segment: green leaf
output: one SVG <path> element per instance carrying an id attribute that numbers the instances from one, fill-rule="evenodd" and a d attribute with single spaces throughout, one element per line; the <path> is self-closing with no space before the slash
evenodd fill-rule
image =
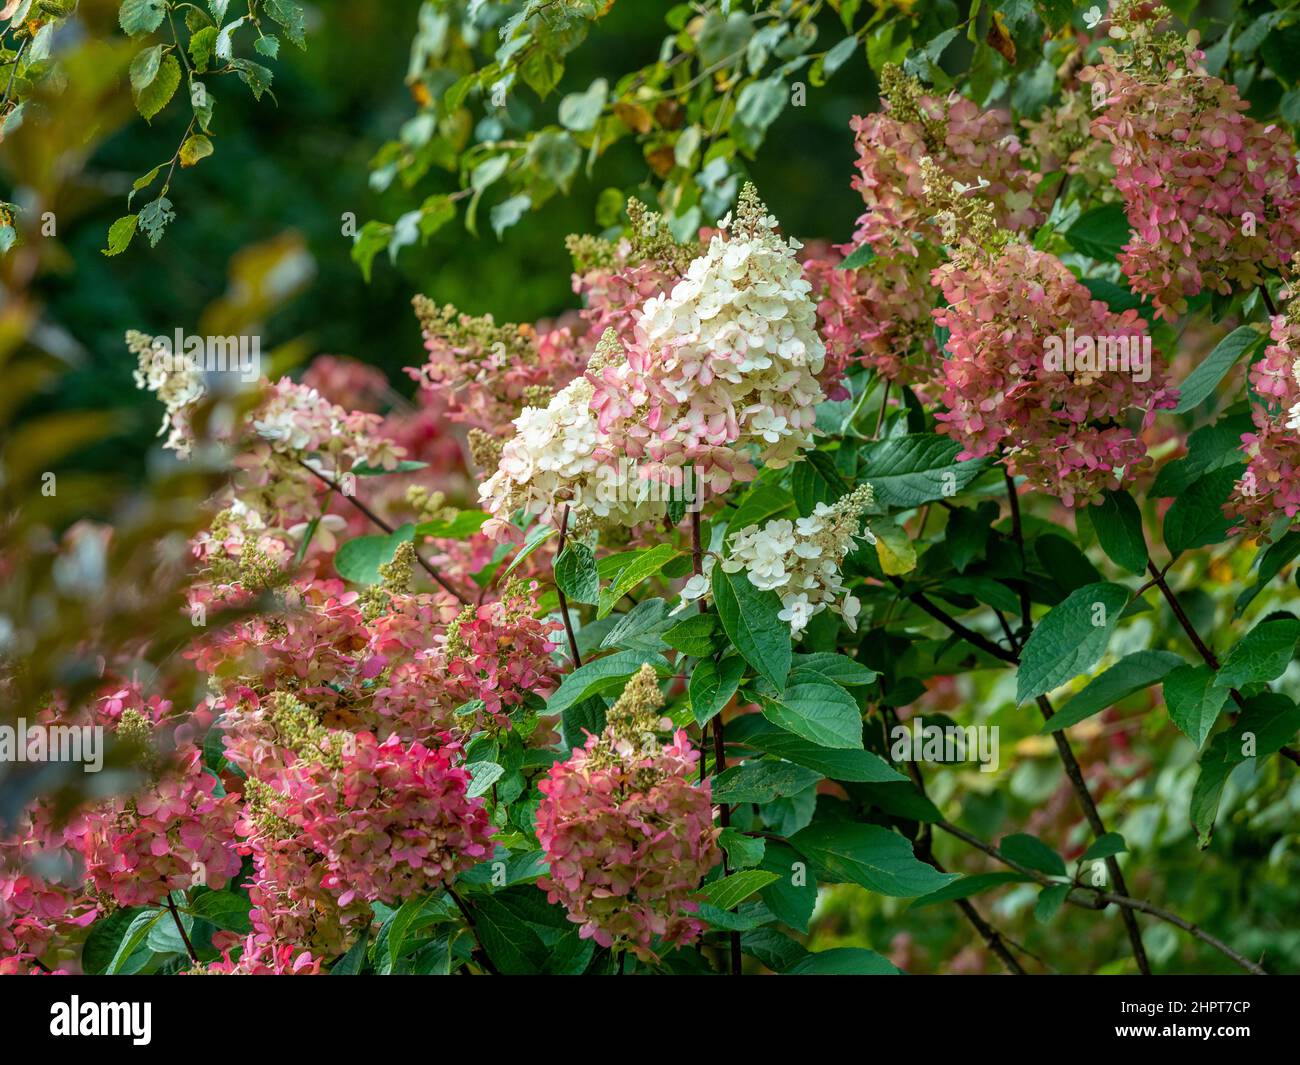
<path id="1" fill-rule="evenodd" d="M 866 976 L 899 975 L 903 972 L 882 956 L 865 948 L 840 947 L 807 954 L 784 971 L 786 975 L 862 975 Z"/>
<path id="2" fill-rule="evenodd" d="M 1200 749 L 1211 732 L 1230 693 L 1226 688 L 1214 687 L 1215 673 L 1208 665 L 1185 665 L 1168 674 L 1164 680 L 1163 693 L 1168 714 L 1177 728 L 1182 732 Z"/>
<path id="3" fill-rule="evenodd" d="M 741 803 L 767 803 L 781 797 L 797 795 L 820 781 L 822 776 L 813 770 L 787 762 L 764 759 L 729 768 L 713 779 L 712 792 L 714 801 L 733 805 Z"/>
<path id="4" fill-rule="evenodd" d="M 558 535 L 558 529 L 552 526 L 537 526 L 527 536 L 524 544 L 520 549 L 502 575 L 502 579 L 509 577 L 512 572 L 544 543 L 553 536 Z"/>
<path id="5" fill-rule="evenodd" d="M 711 658 L 702 658 L 693 671 L 688 686 L 688 693 L 696 723 L 703 726 L 725 707 L 737 690 L 745 671 L 744 659 L 733 655 L 716 662 Z"/>
<path id="6" fill-rule="evenodd" d="M 792 651 L 789 625 L 778 617 L 782 608 L 780 598 L 773 591 L 756 589 L 743 570 L 730 575 L 720 563 L 713 568 L 711 582 L 715 605 L 727 635 L 748 663 L 777 689 L 784 688 L 790 669 Z"/>
<path id="7" fill-rule="evenodd" d="M 879 674 L 847 655 L 831 652 L 818 652 L 814 653 L 798 653 L 793 656 L 793 664 L 796 669 L 815 672 L 844 687 L 865 686 L 875 682 Z"/>
<path id="8" fill-rule="evenodd" d="M 963 572 L 970 563 L 984 554 L 990 534 L 992 521 L 997 518 L 998 506 L 991 502 L 984 502 L 977 509 L 957 508 L 949 511 L 944 541 L 948 556 L 959 573 Z"/>
<path id="9" fill-rule="evenodd" d="M 156 199 L 147 204 L 140 212 L 138 218 L 138 228 L 148 239 L 151 247 L 156 246 L 168 224 L 176 218 L 170 200 L 161 195 Z"/>
<path id="10" fill-rule="evenodd" d="M 778 878 L 778 874 L 763 870 L 749 869 L 734 873 L 701 888 L 700 894 L 719 909 L 726 910 L 733 909 L 746 899 Z"/>
<path id="11" fill-rule="evenodd" d="M 532 198 L 525 194 L 513 196 L 493 206 L 490 212 L 490 221 L 494 234 L 500 239 L 505 230 L 516 224 L 525 216 L 532 205 Z"/>
<path id="12" fill-rule="evenodd" d="M 486 794 L 505 772 L 504 768 L 498 763 L 490 761 L 476 761 L 465 764 L 465 769 L 470 774 L 471 782 L 465 793 L 470 797 L 476 797 Z"/>
<path id="13" fill-rule="evenodd" d="M 1215 470 L 1198 479 L 1182 494 L 1177 497 L 1164 516 L 1163 535 L 1166 546 L 1172 555 L 1176 556 L 1187 550 L 1225 541 L 1232 522 L 1223 512 L 1223 506 L 1231 495 L 1242 468 L 1238 465 Z"/>
<path id="14" fill-rule="evenodd" d="M 988 458 L 959 462 L 954 459 L 961 450 L 961 444 L 947 437 L 923 433 L 896 437 L 862 448 L 863 465 L 858 479 L 869 481 L 873 486 L 876 505 L 892 509 L 908 509 L 955 495 L 988 466 Z"/>
<path id="15" fill-rule="evenodd" d="M 136 108 L 146 120 L 152 119 L 163 109 L 173 96 L 179 84 L 181 73 L 180 66 L 175 57 L 167 54 L 161 61 L 156 73 L 144 87 L 135 93 Z"/>
<path id="16" fill-rule="evenodd" d="M 406 523 L 390 534 L 367 535 L 352 539 L 341 545 L 335 555 L 334 564 L 339 576 L 354 583 L 372 585 L 381 582 L 379 567 L 392 561 L 397 548 L 403 543 L 413 540 L 415 524 Z"/>
<path id="17" fill-rule="evenodd" d="M 808 873 L 803 857 L 787 844 L 777 840 L 767 840 L 764 854 L 759 867 L 776 874 L 777 878 L 761 890 L 761 896 L 764 903 L 779 920 L 797 930 L 807 932 L 817 898 L 817 883 Z"/>
<path id="18" fill-rule="evenodd" d="M 1240 616 L 1246 608 L 1273 578 L 1287 565 L 1300 554 L 1300 529 L 1289 532 L 1262 552 L 1257 559 L 1258 573 L 1255 583 L 1240 594 L 1237 599 L 1234 610 L 1234 616 Z"/>
<path id="19" fill-rule="evenodd" d="M 801 516 L 810 516 L 818 503 L 833 503 L 850 491 L 849 487 L 835 466 L 834 460 L 827 452 L 809 451 L 804 454 L 804 461 L 794 466 L 791 477 L 793 494 Z"/>
<path id="20" fill-rule="evenodd" d="M 1040 891 L 1036 902 L 1034 914 L 1037 921 L 1046 924 L 1051 922 L 1059 912 L 1072 888 L 1071 884 L 1056 884 L 1044 888 Z"/>
<path id="21" fill-rule="evenodd" d="M 474 927 L 481 944 L 499 972 L 505 975 L 525 975 L 539 973 L 545 968 L 549 952 L 536 931 L 502 903 L 488 896 L 478 896 L 473 907 Z"/>
<path id="22" fill-rule="evenodd" d="M 1300 620 L 1288 616 L 1264 619 L 1235 645 L 1224 660 L 1214 683 L 1219 688 L 1241 688 L 1250 684 L 1265 683 L 1281 675 L 1294 659 L 1296 643 L 1300 638 Z"/>
<path id="23" fill-rule="evenodd" d="M 599 570 L 601 576 L 611 579 L 610 586 L 600 592 L 597 618 L 606 617 L 623 596 L 657 573 L 679 553 L 671 544 L 661 544 L 654 547 L 619 554 L 602 559 Z"/>
<path id="24" fill-rule="evenodd" d="M 193 59 L 195 68 L 198 73 L 206 72 L 214 51 L 218 30 L 216 26 L 206 26 L 194 32 L 190 38 L 188 48 Z"/>
<path id="25" fill-rule="evenodd" d="M 858 247 L 835 267 L 840 270 L 859 269 L 868 265 L 877 258 L 874 248 L 867 243 Z"/>
<path id="26" fill-rule="evenodd" d="M 739 721 L 728 724 L 728 741 L 743 743 L 758 750 L 804 766 L 824 776 L 838 781 L 862 783 L 886 783 L 903 781 L 907 779 L 876 754 L 864 749 L 829 748 L 773 725 L 770 721 L 749 715 Z"/>
<path id="27" fill-rule="evenodd" d="M 857 883 L 873 892 L 894 897 L 915 897 L 928 894 L 958 878 L 958 874 L 944 874 L 916 858 L 911 845 L 903 836 L 878 826 L 853 823 L 814 824 L 795 834 L 790 841 L 797 850 L 805 855 L 832 881 Z"/>
<path id="28" fill-rule="evenodd" d="M 461 510 L 450 521 L 436 520 L 424 522 L 417 525 L 415 531 L 415 537 L 429 537 L 441 539 L 464 540 L 474 535 L 490 517 L 486 512 L 475 510 Z"/>
<path id="29" fill-rule="evenodd" d="M 724 639 L 720 621 L 715 613 L 693 614 L 678 622 L 663 633 L 663 640 L 671 647 L 691 657 L 704 658 L 713 654 L 720 646 Z"/>
<path id="30" fill-rule="evenodd" d="M 1065 233 L 1066 240 L 1079 252 L 1099 261 L 1105 262 L 1115 259 L 1123 246 L 1131 237 L 1127 219 L 1122 205 L 1116 203 L 1102 206 L 1086 212 Z"/>
<path id="31" fill-rule="evenodd" d="M 1102 548 L 1113 562 L 1132 573 L 1141 574 L 1147 569 L 1148 553 L 1143 532 L 1141 514 L 1136 503 L 1128 492 L 1123 490 L 1105 490 L 1101 502 L 1089 508 L 1088 514 L 1092 521 Z"/>
<path id="32" fill-rule="evenodd" d="M 1134 693 L 1160 681 L 1173 671 L 1186 665 L 1182 657 L 1171 652 L 1152 650 L 1143 650 L 1128 655 L 1089 682 L 1087 686 L 1057 711 L 1044 725 L 1041 731 L 1045 733 L 1057 732 L 1078 723 Z"/>
<path id="33" fill-rule="evenodd" d="M 157 45 L 141 50 L 133 59 L 129 68 L 129 79 L 133 90 L 138 93 L 149 85 L 158 74 L 163 52 L 163 45 Z"/>
<path id="34" fill-rule="evenodd" d="M 138 216 L 133 214 L 118 218 L 110 227 L 108 237 L 108 246 L 101 251 L 104 256 L 114 256 L 121 253 L 129 246 L 137 228 Z"/>
<path id="35" fill-rule="evenodd" d="M 567 132 L 555 130 L 547 130 L 534 137 L 529 147 L 528 159 L 536 169 L 558 188 L 567 193 L 582 161 L 582 151 Z"/>
<path id="36" fill-rule="evenodd" d="M 638 671 L 641 665 L 648 662 L 661 672 L 668 672 L 668 665 L 660 655 L 638 650 L 621 651 L 588 662 L 564 677 L 560 685 L 547 701 L 547 714 L 558 714 L 573 705 L 591 697 L 621 690 L 631 676 Z"/>
<path id="37" fill-rule="evenodd" d="M 1143 304 L 1142 298 L 1123 286 L 1101 278 L 1082 278 L 1082 282 L 1094 300 L 1103 301 L 1114 313 L 1122 313 L 1126 310 L 1142 308 Z"/>
<path id="38" fill-rule="evenodd" d="M 392 225 L 372 220 L 365 223 L 357 233 L 350 254 L 352 259 L 360 267 L 364 280 L 369 283 L 372 271 L 373 261 L 380 251 L 387 247 L 393 232 Z"/>
<path id="39" fill-rule="evenodd" d="M 164 0 L 123 0 L 119 13 L 119 23 L 123 31 L 129 36 L 133 36 L 154 31 L 160 26 L 165 15 L 166 7 Z"/>
<path id="40" fill-rule="evenodd" d="M 823 64 L 824 72 L 828 77 L 832 75 L 854 54 L 858 46 L 858 38 L 852 35 L 843 39 L 826 53 Z"/>
<path id="41" fill-rule="evenodd" d="M 1039 621 L 1022 650 L 1017 679 L 1017 702 L 1023 702 L 1050 691 L 1092 667 L 1102 655 L 1129 599 L 1129 591 L 1121 585 L 1102 582 L 1077 589 Z"/>
<path id="42" fill-rule="evenodd" d="M 668 614 L 668 606 L 662 598 L 655 597 L 638 602 L 627 614 L 617 617 L 613 626 L 604 636 L 600 645 L 601 650 L 612 648 L 658 652 L 666 647 L 661 634 L 674 623 Z"/>
<path id="43" fill-rule="evenodd" d="M 422 912 L 430 900 L 426 897 L 417 896 L 406 900 L 399 909 L 389 916 L 380 933 L 381 938 L 386 934 L 387 941 L 388 969 L 395 967 L 401 955 L 404 944 L 411 925 Z"/>
<path id="44" fill-rule="evenodd" d="M 1231 368 L 1263 339 L 1263 335 L 1253 326 L 1245 325 L 1239 327 L 1219 342 L 1207 357 L 1194 368 L 1180 388 L 1180 398 L 1174 413 L 1182 414 L 1192 411 L 1208 398 Z"/>
<path id="45" fill-rule="evenodd" d="M 337 962 L 330 968 L 330 975 L 356 975 L 360 973 L 366 961 L 369 932 L 369 927 L 363 927 L 359 938 Z"/>
<path id="46" fill-rule="evenodd" d="M 261 97 L 270 88 L 273 78 L 273 72 L 266 67 L 246 59 L 236 58 L 231 60 L 231 64 L 235 69 L 239 77 L 250 89 L 255 99 L 260 101 Z"/>
<path id="47" fill-rule="evenodd" d="M 1204 426 L 1192 432 L 1187 442 L 1187 455 L 1165 464 L 1160 470 L 1149 494 L 1163 498 L 1179 496 L 1205 473 L 1228 466 L 1239 466 L 1241 462 L 1241 436 L 1252 430 L 1253 421 L 1248 411 L 1221 419 L 1212 425 Z"/>
<path id="48" fill-rule="evenodd" d="M 918 898 L 910 904 L 910 909 L 914 910 L 942 903 L 964 899 L 1005 884 L 1031 882 L 1031 878 L 1024 874 L 1013 872 L 994 872 L 963 876 L 938 890 Z"/>
<path id="49" fill-rule="evenodd" d="M 599 578 L 593 551 L 582 542 L 569 542 L 554 563 L 554 576 L 557 585 L 569 599 L 575 602 L 595 605 L 599 599 Z"/>
<path id="50" fill-rule="evenodd" d="M 784 109 L 789 99 L 789 90 L 782 75 L 777 74 L 768 78 L 752 81 L 742 89 L 737 100 L 732 135 L 742 147 L 752 152 L 760 146 L 768 129 Z"/>
<path id="51" fill-rule="evenodd" d="M 1095 840 L 1087 849 L 1080 859 L 1081 862 L 1100 860 L 1120 854 L 1127 851 L 1127 845 L 1122 835 L 1115 832 L 1106 832 Z"/>
<path id="52" fill-rule="evenodd" d="M 209 891 L 197 897 L 189 907 L 190 913 L 222 929 L 242 934 L 252 931 L 250 917 L 251 904 L 248 898 L 232 891 Z"/>
<path id="53" fill-rule="evenodd" d="M 733 828 L 726 828 L 720 833 L 719 842 L 728 857 L 731 867 L 735 869 L 749 869 L 758 865 L 763 859 L 766 849 L 765 841 L 761 838 L 749 836 Z"/>
<path id="54" fill-rule="evenodd" d="M 254 49 L 260 54 L 272 59 L 278 58 L 279 48 L 279 41 L 277 37 L 273 35 L 268 34 L 258 38 L 254 42 Z"/>
<path id="55" fill-rule="evenodd" d="M 162 909 L 152 909 L 137 913 L 127 928 L 111 961 L 104 971 L 106 975 L 115 975 L 123 972 L 128 962 L 137 951 L 144 946 L 146 940 L 154 926 L 166 911 Z"/>
<path id="56" fill-rule="evenodd" d="M 289 40 L 301 49 L 305 49 L 305 14 L 303 8 L 293 0 L 264 0 L 264 9 L 271 18 L 280 24 Z"/>
<path id="57" fill-rule="evenodd" d="M 608 82 L 603 78 L 596 78 L 584 92 L 569 94 L 562 99 L 558 108 L 558 119 L 565 128 L 575 132 L 585 132 L 594 128 L 606 103 L 608 96 Z"/>
<path id="58" fill-rule="evenodd" d="M 759 481 L 741 498 L 729 522 L 729 530 L 740 531 L 752 525 L 763 525 L 766 521 L 786 515 L 795 508 L 794 498 L 790 493 L 776 485 Z"/>
<path id="59" fill-rule="evenodd" d="M 789 677 L 790 682 L 778 699 L 760 697 L 762 715 L 773 724 L 823 747 L 835 749 L 863 749 L 861 713 L 856 702 L 844 689 L 812 671 L 796 670 Z"/>
<path id="60" fill-rule="evenodd" d="M 1217 734 L 1201 757 L 1199 774 L 1194 786 L 1190 806 L 1191 820 L 1198 833 L 1199 846 L 1203 848 L 1209 844 L 1223 788 L 1233 769 L 1251 757 L 1261 759 L 1275 753 L 1293 737 L 1300 724 L 1300 709 L 1288 698 L 1276 693 L 1265 693 L 1248 700 L 1235 725 Z"/>
<path id="61" fill-rule="evenodd" d="M 999 846 L 999 852 L 1007 859 L 1021 865 L 1049 875 L 1067 876 L 1065 861 L 1050 847 L 1035 837 L 1027 834 L 1019 833 L 1004 837 Z"/>
<path id="62" fill-rule="evenodd" d="M 160 911 L 144 910 L 137 908 L 121 908 L 104 917 L 94 921 L 82 947 L 82 969 L 85 974 L 93 976 L 104 974 L 115 959 L 126 936 L 139 918 Z M 147 960 L 149 952 L 143 948 L 143 937 L 141 937 L 135 960 L 141 965 Z"/>

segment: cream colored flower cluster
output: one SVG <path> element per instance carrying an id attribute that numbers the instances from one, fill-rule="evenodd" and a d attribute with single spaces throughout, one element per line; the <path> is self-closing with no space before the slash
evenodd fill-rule
<path id="1" fill-rule="evenodd" d="M 862 604 L 845 588 L 840 566 L 859 538 L 874 545 L 876 539 L 869 528 L 859 531 L 863 514 L 871 507 L 873 496 L 871 484 L 863 484 L 833 504 L 818 503 L 810 515 L 793 520 L 773 518 L 762 526 L 750 525 L 730 535 L 730 555 L 720 563 L 727 573 L 744 571 L 755 588 L 777 592 L 783 605 L 779 617 L 789 623 L 793 637 L 798 638 L 814 615 L 828 609 L 842 617 L 854 632 Z M 708 595 L 713 559 L 705 559 L 705 574 L 690 578 L 682 592 L 683 603 Z"/>
<path id="2" fill-rule="evenodd" d="M 724 217 L 704 253 L 693 259 L 671 291 L 648 298 L 636 314 L 635 338 L 626 346 L 610 329 L 598 344 L 585 375 L 554 396 L 546 409 L 529 407 L 515 420 L 516 435 L 505 445 L 496 473 L 479 488 L 483 506 L 502 522 L 520 508 L 550 520 L 557 505 L 566 503 L 590 516 L 627 525 L 663 516 L 669 491 L 643 492 L 644 485 L 679 486 L 690 469 L 692 482 L 717 493 L 756 476 L 756 461 L 780 469 L 813 445 L 815 406 L 825 397 L 816 378 L 825 362 L 825 347 L 816 330 L 816 309 L 795 254 L 800 244 L 777 236 L 776 225 L 750 184 L 745 186 L 735 217 Z M 638 485 L 622 485 L 630 462 Z"/>

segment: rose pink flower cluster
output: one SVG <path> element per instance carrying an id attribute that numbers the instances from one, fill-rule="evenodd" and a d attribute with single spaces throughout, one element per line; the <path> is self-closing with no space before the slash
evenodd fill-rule
<path id="1" fill-rule="evenodd" d="M 1292 136 L 1278 124 L 1263 125 L 1250 117 L 1236 87 L 1206 73 L 1202 53 L 1189 46 L 1171 57 L 1144 45 L 1144 36 L 1129 54 L 1103 48 L 1103 62 L 1079 73 L 1105 101 L 1105 109 L 1092 123 L 1093 134 L 1111 144 L 1116 188 L 1121 192 L 1133 236 L 1120 255 L 1121 266 L 1133 289 L 1149 296 L 1158 313 L 1171 320 L 1186 310 L 1187 298 L 1206 288 L 1223 294 L 1260 285 L 1266 273 L 1290 263 L 1300 240 L 1300 179 Z"/>
<path id="2" fill-rule="evenodd" d="M 48 829 L 27 811 L 9 838 L 0 839 L 0 974 L 21 974 L 41 970 L 37 963 L 61 937 L 92 922 L 98 914 L 98 907 L 85 894 L 80 885 L 68 883 L 37 872 L 42 865 L 52 868 L 68 865 L 60 833 L 53 839 Z"/>
<path id="3" fill-rule="evenodd" d="M 603 946 L 624 946 L 644 960 L 655 960 L 658 950 L 695 941 L 703 930 L 692 895 L 707 872 L 719 861 L 709 784 L 691 783 L 699 755 L 679 729 L 670 744 L 645 755 L 611 760 L 597 757 L 603 739 L 593 735 L 564 762 L 556 764 L 538 787 L 543 796 L 536 817 L 538 838 L 549 862 L 549 874 L 539 882 L 552 903 L 560 902 L 580 927 L 580 936 Z"/>
<path id="4" fill-rule="evenodd" d="M 1283 515 L 1290 519 L 1300 512 L 1300 385 L 1295 367 L 1300 356 L 1300 327 L 1290 307 L 1283 313 L 1271 318 L 1271 340 L 1262 357 L 1252 364 L 1249 373 L 1250 385 L 1261 401 L 1253 404 L 1252 414 L 1255 430 L 1242 436 L 1243 451 L 1248 464 L 1225 511 L 1238 523 L 1235 531 L 1246 529 L 1257 535 L 1266 534 L 1273 521 Z"/>
<path id="5" fill-rule="evenodd" d="M 356 897 L 345 907 L 338 902 L 338 892 L 327 889 L 323 881 L 331 873 L 328 865 L 292 822 L 247 808 L 238 828 L 244 839 L 240 849 L 251 856 L 253 873 L 245 884 L 252 907 L 249 917 L 258 940 L 278 945 L 291 945 L 309 950 L 318 957 L 334 957 L 348 950 L 350 940 L 372 917 L 367 899 Z"/>
<path id="6" fill-rule="evenodd" d="M 508 591 L 503 600 L 466 608 L 449 629 L 444 649 L 446 675 L 458 704 L 480 699 L 485 704 L 483 712 L 500 726 L 508 725 L 508 712 L 523 703 L 530 693 L 547 696 L 559 682 L 559 671 L 551 655 L 559 646 L 554 637 L 561 623 L 532 616 L 534 605 L 522 588 Z"/>
<path id="7" fill-rule="evenodd" d="M 445 745 L 434 749 L 419 743 L 405 744 L 395 735 L 381 743 L 370 733 L 347 734 L 338 744 L 343 750 L 335 757 L 301 757 L 284 776 L 285 791 L 275 796 L 269 806 L 274 815 L 293 827 L 296 841 L 319 858 L 321 887 L 345 910 L 357 900 L 392 904 L 436 889 L 492 853 L 492 830 L 483 799 L 468 797 L 470 773 L 452 761 L 459 758 L 461 748 L 444 735 Z"/>
<path id="8" fill-rule="evenodd" d="M 230 950 L 224 951 L 220 961 L 210 963 L 197 971 L 207 975 L 321 975 L 322 959 L 290 943 L 278 943 L 269 935 L 255 932 L 248 935 L 243 942 L 242 949 L 237 960 L 232 960 Z"/>
<path id="9" fill-rule="evenodd" d="M 84 858 L 87 876 L 101 894 L 108 895 L 120 906 L 155 904 L 169 892 L 185 890 L 200 883 L 220 890 L 238 873 L 241 864 L 235 848 L 234 829 L 239 810 L 239 796 L 222 794 L 219 780 L 204 768 L 202 750 L 193 745 L 179 749 L 159 773 L 130 797 L 111 799 L 82 809 L 66 831 L 68 842 Z"/>
<path id="10" fill-rule="evenodd" d="M 888 66 L 882 74 L 882 110 L 852 119 L 858 174 L 851 184 L 862 196 L 867 208 L 858 221 L 853 245 L 870 245 L 880 256 L 919 254 L 914 234 L 921 233 L 933 243 L 947 243 L 927 206 L 921 159 L 929 156 L 949 177 L 968 186 L 982 185 L 999 224 L 1014 229 L 1037 225 L 1043 217 L 1032 203 L 1036 178 L 1020 165 L 1021 146 L 1005 111 L 984 111 L 956 92 L 943 97 L 925 93 L 917 81 Z"/>
<path id="11" fill-rule="evenodd" d="M 929 280 L 929 256 L 879 258 L 861 268 L 842 268 L 843 255 L 852 250 L 850 244 L 833 247 L 819 246 L 804 258 L 804 276 L 810 281 L 817 304 L 818 329 L 826 344 L 826 366 L 821 379 L 830 399 L 848 398 L 842 379 L 852 362 L 859 362 L 891 381 L 912 384 L 925 382 L 933 376 L 938 353 L 931 316 L 934 296 Z"/>
<path id="12" fill-rule="evenodd" d="M 1094 298 L 1057 257 L 1014 240 L 999 251 L 954 259 L 935 269 L 947 305 L 935 311 L 935 322 L 950 331 L 944 368 L 943 402 L 949 409 L 936 415 L 942 431 L 962 442 L 961 459 L 979 458 L 1004 450 L 1009 469 L 1070 506 L 1089 505 L 1106 486 L 1114 487 L 1121 467 L 1126 480 L 1149 461 L 1143 440 L 1122 421 L 1131 409 L 1142 410 L 1143 426 L 1150 425 L 1157 410 L 1174 407 L 1177 399 L 1148 346 L 1145 366 L 1150 379 L 1138 382 L 1136 371 L 1118 366 L 1084 370 L 1048 367 L 1054 340 L 1063 358 L 1070 337 L 1121 342 L 1130 353 L 1147 338 L 1145 325 L 1133 309 L 1117 315 Z"/>
<path id="13" fill-rule="evenodd" d="M 421 366 L 406 369 L 425 395 L 446 405 L 446 418 L 495 434 L 500 433 L 537 393 L 550 394 L 580 373 L 590 351 L 575 333 L 580 323 L 574 314 L 563 325 L 496 324 L 492 314 L 476 317 L 461 313 L 449 304 L 440 308 L 424 297 L 417 297 L 414 304 L 422 329 L 427 358 Z"/>

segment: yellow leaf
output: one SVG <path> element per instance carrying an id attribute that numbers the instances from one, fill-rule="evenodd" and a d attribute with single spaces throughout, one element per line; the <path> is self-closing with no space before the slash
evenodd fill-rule
<path id="1" fill-rule="evenodd" d="M 210 138 L 201 134 L 191 135 L 182 145 L 179 154 L 180 162 L 182 167 L 189 167 L 194 165 L 201 159 L 213 154 L 214 148 Z"/>
<path id="2" fill-rule="evenodd" d="M 891 522 L 872 522 L 872 531 L 877 538 L 876 547 L 882 571 L 889 576 L 899 576 L 907 574 L 916 568 L 917 558 L 915 547 L 902 528 Z"/>

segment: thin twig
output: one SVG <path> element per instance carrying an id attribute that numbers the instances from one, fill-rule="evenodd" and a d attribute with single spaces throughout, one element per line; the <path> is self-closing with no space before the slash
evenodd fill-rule
<path id="1" fill-rule="evenodd" d="M 198 965 L 199 959 L 187 932 L 184 927 L 174 901 L 169 891 L 166 897 L 166 902 L 173 921 L 185 947 L 187 953 L 192 963 Z"/>
<path id="2" fill-rule="evenodd" d="M 557 579 L 555 583 L 561 613 L 572 659 L 576 668 L 580 668 L 583 664 L 579 652 L 575 634 L 573 629 L 568 607 L 567 599 Z M 556 559 L 558 560 L 565 550 L 570 507 L 566 504 L 563 510 L 557 545 Z"/>
<path id="3" fill-rule="evenodd" d="M 342 489 L 341 485 L 331 477 L 322 473 L 300 458 L 296 458 L 297 463 L 346 499 L 375 525 L 390 535 L 395 531 L 394 527 L 379 516 L 358 498 Z M 421 554 L 417 548 L 415 555 L 417 560 L 425 571 L 437 584 L 463 604 L 467 602 L 463 595 L 444 579 L 438 572 Z"/>
<path id="4" fill-rule="evenodd" d="M 1074 888 L 1067 897 L 1067 901 L 1084 908 L 1098 910 L 1109 904 L 1117 905 L 1124 911 L 1138 911 L 1172 924 L 1217 950 L 1249 972 L 1258 975 L 1268 975 L 1266 970 L 1230 947 L 1217 937 L 1174 913 L 1147 901 L 1105 891 L 1082 883 Z M 1061 882 L 1004 856 L 997 848 L 960 828 L 945 821 L 938 821 L 935 826 L 1044 886 L 1053 886 Z"/>

